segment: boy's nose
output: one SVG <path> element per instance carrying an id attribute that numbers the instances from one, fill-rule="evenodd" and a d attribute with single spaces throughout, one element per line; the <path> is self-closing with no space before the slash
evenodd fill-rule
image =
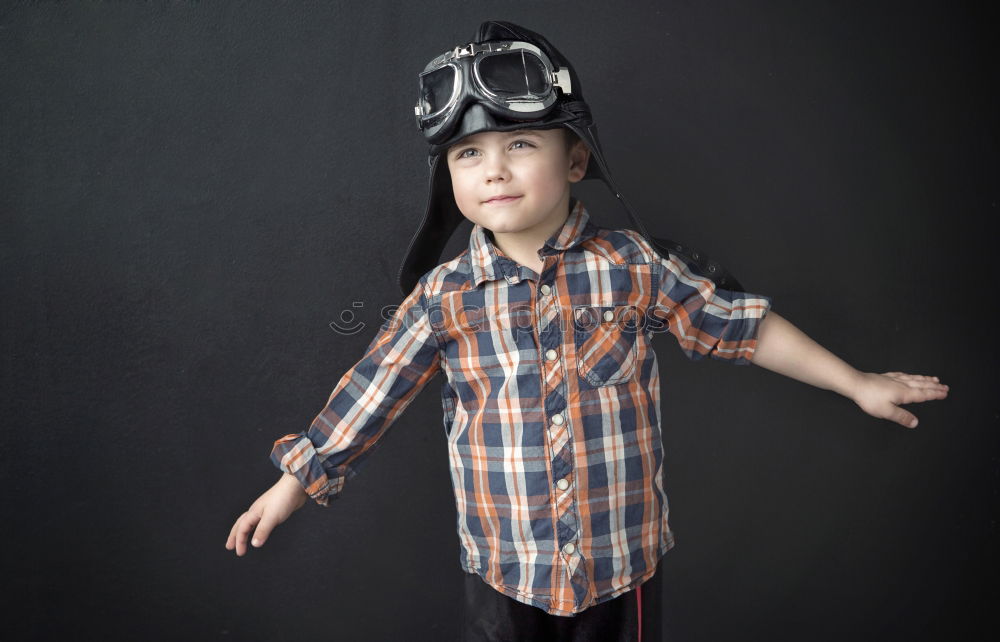
<path id="1" fill-rule="evenodd" d="M 509 176 L 506 164 L 501 158 L 493 158 L 485 165 L 485 176 L 488 182 L 499 181 L 506 180 Z"/>

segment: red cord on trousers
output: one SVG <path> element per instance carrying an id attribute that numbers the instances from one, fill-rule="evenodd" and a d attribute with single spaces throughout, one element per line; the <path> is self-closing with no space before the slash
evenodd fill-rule
<path id="1" fill-rule="evenodd" d="M 637 597 L 638 619 L 638 642 L 642 642 L 642 608 L 641 589 L 641 585 L 637 587 Z"/>

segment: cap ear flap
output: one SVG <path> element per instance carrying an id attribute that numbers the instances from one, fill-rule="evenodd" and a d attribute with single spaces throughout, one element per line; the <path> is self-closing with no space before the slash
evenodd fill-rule
<path id="1" fill-rule="evenodd" d="M 454 200 L 452 184 L 446 160 L 439 154 L 430 158 L 430 182 L 426 210 L 420 225 L 407 250 L 397 276 L 397 281 L 404 297 L 411 292 L 421 277 L 439 264 L 441 255 L 454 232 L 465 219 Z"/>

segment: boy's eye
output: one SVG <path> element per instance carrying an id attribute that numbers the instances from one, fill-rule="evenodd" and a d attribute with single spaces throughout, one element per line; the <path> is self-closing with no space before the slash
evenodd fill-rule
<path id="1" fill-rule="evenodd" d="M 529 147 L 535 146 L 529 141 L 525 140 L 515 140 L 510 144 L 511 148 L 517 149 L 519 144 Z M 468 148 L 458 153 L 456 157 L 458 159 L 471 157 L 467 154 L 470 152 L 477 152 L 476 148 Z"/>

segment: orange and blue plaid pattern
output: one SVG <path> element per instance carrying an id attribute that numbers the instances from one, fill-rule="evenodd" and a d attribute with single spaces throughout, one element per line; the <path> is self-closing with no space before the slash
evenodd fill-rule
<path id="1" fill-rule="evenodd" d="M 659 558 L 674 545 L 663 484 L 659 370 L 651 341 L 654 331 L 670 331 L 689 359 L 716 358 L 749 365 L 756 346 L 760 325 L 771 304 L 770 297 L 720 289 L 674 254 L 662 259 L 639 233 L 629 229 L 613 230 L 594 225 L 582 203 L 576 200 L 565 223 L 538 252 L 545 264 L 540 275 L 503 254 L 482 226 L 475 224 L 467 251 L 425 274 L 367 347 L 364 356 L 343 375 L 322 411 L 306 431 L 277 439 L 270 457 L 281 470 L 296 475 L 310 496 L 323 506 L 334 500 L 380 442 L 380 437 L 438 371 L 446 375 L 441 388 L 444 425 L 457 510 L 462 570 L 478 574 L 498 592 L 556 615 L 570 616 L 623 593 L 652 576 Z"/>

